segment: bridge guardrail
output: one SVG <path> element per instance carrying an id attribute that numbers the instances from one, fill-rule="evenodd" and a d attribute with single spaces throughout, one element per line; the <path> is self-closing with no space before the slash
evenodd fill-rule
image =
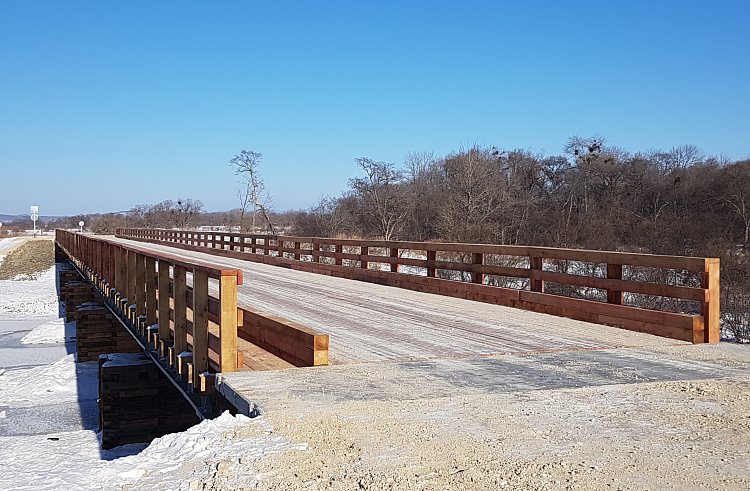
<path id="1" fill-rule="evenodd" d="M 301 270 L 514 307 L 655 334 L 696 343 L 719 341 L 719 283 L 720 259 L 526 246 L 345 239 L 154 229 L 118 229 L 116 236 L 136 240 L 166 244 L 170 246 L 288 267 Z M 685 286 L 622 278 L 624 268 L 651 268 L 693 272 L 699 275 L 700 286 Z M 700 306 L 700 315 L 640 308 L 623 304 L 624 293 L 673 298 L 697 302 Z M 545 282 L 606 291 L 606 302 L 575 298 L 545 293 Z M 553 260 L 605 265 L 606 277 L 556 272 L 544 269 Z M 487 280 L 493 278 L 514 278 L 523 280 L 523 289 L 489 285 Z M 393 274 L 410 270 L 413 274 Z M 468 281 L 454 281 L 457 276 Z"/>

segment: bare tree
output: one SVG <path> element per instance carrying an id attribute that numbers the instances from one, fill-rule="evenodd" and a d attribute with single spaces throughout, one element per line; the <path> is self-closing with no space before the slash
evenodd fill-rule
<path id="1" fill-rule="evenodd" d="M 253 207 L 252 226 L 253 233 L 255 233 L 257 212 L 260 210 L 272 234 L 275 234 L 275 229 L 269 217 L 267 208 L 271 199 L 269 194 L 265 189 L 264 181 L 259 174 L 258 169 L 262 156 L 261 152 L 247 151 L 243 149 L 239 155 L 235 155 L 229 162 L 235 169 L 235 174 L 240 176 L 242 186 L 237 192 L 237 196 L 240 202 L 240 224 L 242 229 L 246 230 L 244 222 L 244 217 L 251 203 Z"/>
<path id="2" fill-rule="evenodd" d="M 380 236 L 389 241 L 402 230 L 406 214 L 403 190 L 399 185 L 403 182 L 403 175 L 401 171 L 395 169 L 393 163 L 376 162 L 371 159 L 362 157 L 355 160 L 357 164 L 366 174 L 364 178 L 349 179 L 349 186 L 360 200 L 361 206 L 360 215 L 372 223 Z"/>

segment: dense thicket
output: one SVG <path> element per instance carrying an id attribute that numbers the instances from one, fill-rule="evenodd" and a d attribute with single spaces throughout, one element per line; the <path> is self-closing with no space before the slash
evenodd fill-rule
<path id="1" fill-rule="evenodd" d="M 349 180 L 349 190 L 338 198 L 325 197 L 314 207 L 296 215 L 293 234 L 307 236 L 349 236 L 412 240 L 430 240 L 579 248 L 712 257 L 721 257 L 725 317 L 747 336 L 750 270 L 745 254 L 750 234 L 750 160 L 731 162 L 724 158 L 708 156 L 694 146 L 687 145 L 664 151 L 631 153 L 619 147 L 606 146 L 601 138 L 570 138 L 560 156 L 545 156 L 522 150 L 505 151 L 475 146 L 438 158 L 432 154 L 418 153 L 409 155 L 401 167 L 365 158 L 355 160 L 365 176 Z"/>

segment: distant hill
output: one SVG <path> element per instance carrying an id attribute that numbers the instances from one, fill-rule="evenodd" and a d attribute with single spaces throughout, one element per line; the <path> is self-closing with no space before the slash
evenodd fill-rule
<path id="1" fill-rule="evenodd" d="M 18 220 L 29 219 L 31 215 L 12 215 L 0 214 L 0 222 L 4 223 L 13 221 Z M 45 222 L 53 220 L 60 218 L 64 218 L 60 216 L 40 216 L 38 221 Z"/>

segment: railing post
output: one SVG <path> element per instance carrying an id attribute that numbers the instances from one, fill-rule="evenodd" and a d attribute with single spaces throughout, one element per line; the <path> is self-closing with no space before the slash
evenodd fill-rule
<path id="1" fill-rule="evenodd" d="M 484 257 L 483 253 L 472 253 L 472 264 L 475 265 L 480 265 L 480 266 L 484 264 Z M 472 274 L 472 283 L 484 284 L 484 276 L 481 272 L 473 271 Z"/>
<path id="2" fill-rule="evenodd" d="M 174 312 L 174 346 L 175 362 L 177 356 L 183 352 L 187 351 L 186 302 L 186 271 L 185 267 L 175 264 L 173 267 L 173 290 Z"/>
<path id="3" fill-rule="evenodd" d="M 311 254 L 313 263 L 316 263 L 320 261 L 320 256 L 319 252 L 320 248 L 320 245 L 314 242 L 313 242 L 311 246 L 312 248 Z"/>
<path id="4" fill-rule="evenodd" d="M 615 279 L 622 280 L 623 276 L 623 266 L 616 264 L 611 264 L 607 263 L 607 279 Z M 623 303 L 623 292 L 621 291 L 607 289 L 607 303 L 622 305 Z"/>
<path id="5" fill-rule="evenodd" d="M 194 379 L 192 383 L 194 387 L 200 387 L 199 379 L 199 375 L 208 370 L 208 301 L 208 274 L 196 268 L 193 272 L 193 352 Z"/>
<path id="6" fill-rule="evenodd" d="M 151 326 L 157 323 L 156 287 L 156 259 L 150 256 L 145 256 L 145 282 L 146 294 L 145 292 L 146 309 L 145 313 L 147 326 Z"/>
<path id="7" fill-rule="evenodd" d="M 170 300 L 169 285 L 170 281 L 169 272 L 170 267 L 169 263 L 164 260 L 159 260 L 158 290 L 159 294 L 158 303 L 158 314 L 159 336 L 159 340 L 167 341 L 172 338 L 170 327 Z"/>
<path id="8" fill-rule="evenodd" d="M 428 264 L 427 269 L 427 277 L 437 277 L 437 269 L 434 265 L 437 256 L 436 253 L 438 251 L 431 250 L 427 250 L 426 255 Z M 428 265 L 432 261 L 433 266 Z"/>
<path id="9" fill-rule="evenodd" d="M 532 275 L 534 271 L 543 271 L 543 258 L 536 256 L 529 256 L 530 272 Z M 544 293 L 544 284 L 543 280 L 530 278 L 529 282 L 530 290 L 534 292 Z"/>
<path id="10" fill-rule="evenodd" d="M 256 252 L 256 247 L 257 242 L 255 237 L 251 237 L 251 253 L 255 254 Z"/>
<path id="11" fill-rule="evenodd" d="M 708 290 L 708 300 L 701 303 L 701 309 L 704 322 L 704 342 L 709 343 L 718 343 L 720 340 L 720 260 L 717 258 L 710 258 L 705 260 L 705 270 L 701 276 L 701 287 Z"/>
<path id="12" fill-rule="evenodd" d="M 126 296 L 127 300 L 127 310 L 126 314 L 131 322 L 135 323 L 136 321 L 132 316 L 130 306 L 136 303 L 136 252 L 128 250 L 127 253 L 127 275 L 128 281 L 127 283 L 128 287 Z"/>
<path id="13" fill-rule="evenodd" d="M 238 370 L 237 363 L 238 359 L 237 352 L 237 320 L 238 316 L 237 305 L 237 276 L 220 276 L 220 347 L 220 372 L 234 372 Z"/>
<path id="14" fill-rule="evenodd" d="M 334 246 L 334 253 L 339 254 L 343 254 L 343 245 L 339 244 L 335 245 Z M 343 259 L 339 257 L 335 257 L 334 259 L 335 265 L 343 265 Z"/>
<path id="15" fill-rule="evenodd" d="M 135 302 L 137 307 L 136 312 L 137 317 L 144 316 L 146 313 L 146 298 L 145 293 L 146 281 L 145 256 L 137 252 L 136 257 L 136 283 Z"/>
<path id="16" fill-rule="evenodd" d="M 399 256 L 399 249 L 397 248 L 391 248 L 390 251 L 390 257 L 393 258 L 398 258 Z M 397 263 L 391 263 L 390 266 L 390 271 L 393 272 L 398 272 L 399 270 L 399 264 Z"/>
<path id="17" fill-rule="evenodd" d="M 301 246 L 301 243 L 299 242 L 295 242 L 294 245 L 295 250 L 294 257 L 295 260 L 300 260 L 300 253 L 298 252 Z"/>
<path id="18" fill-rule="evenodd" d="M 363 257 L 368 255 L 369 249 L 367 246 L 360 246 L 360 267 L 363 269 L 369 269 L 369 262 Z"/>

